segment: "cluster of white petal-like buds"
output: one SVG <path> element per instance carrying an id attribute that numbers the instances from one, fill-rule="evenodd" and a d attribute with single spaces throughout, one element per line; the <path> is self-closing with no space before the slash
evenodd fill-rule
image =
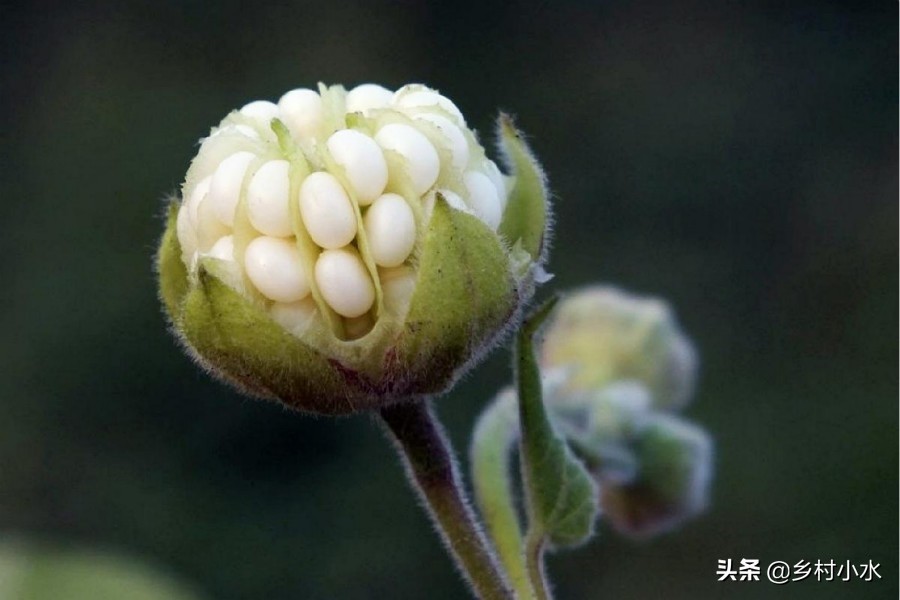
<path id="1" fill-rule="evenodd" d="M 363 84 L 344 94 L 340 88 L 297 89 L 284 94 L 278 102 L 253 101 L 228 118 L 203 142 L 182 190 L 185 201 L 177 213 L 178 237 L 186 264 L 194 271 L 202 255 L 229 262 L 235 288 L 260 294 L 272 303 L 267 307 L 274 319 L 293 331 L 301 331 L 318 307 L 310 292 L 317 290 L 323 302 L 341 319 L 340 336 L 351 339 L 365 336 L 375 323 L 376 288 L 380 288 L 389 310 L 397 314 L 406 308 L 413 288 L 416 242 L 438 194 L 454 209 L 473 213 L 495 232 L 499 226 L 507 198 L 505 181 L 495 163 L 485 156 L 456 105 L 437 92 L 420 85 L 408 85 L 394 92 L 373 84 Z M 282 140 L 271 124 L 276 119 L 286 127 Z"/>
<path id="2" fill-rule="evenodd" d="M 347 412 L 374 404 L 373 398 L 429 391 L 427 386 L 409 384 L 429 371 L 422 362 L 428 359 L 446 365 L 442 374 L 430 369 L 433 381 L 446 383 L 516 315 L 523 300 L 529 296 L 543 256 L 547 200 L 541 171 L 508 119 L 501 116 L 499 132 L 508 170 L 523 177 L 506 176 L 488 157 L 454 102 L 432 89 L 414 83 L 393 91 L 369 83 L 346 91 L 340 86 L 291 90 L 275 102 L 255 101 L 230 114 L 203 141 L 188 171 L 174 217 L 175 234 L 164 238 L 159 258 L 162 294 L 172 319 L 188 348 L 216 373 L 260 395 L 277 397 L 296 407 L 323 412 Z M 259 357 L 241 332 L 222 329 L 220 298 L 203 281 L 210 276 L 244 299 L 256 311 L 243 319 L 245 326 L 261 312 L 331 365 L 333 379 L 357 378 L 349 390 L 336 379 L 328 397 L 343 397 L 344 408 L 284 396 L 299 391 L 271 385 L 272 374 L 291 368 L 294 381 L 322 379 L 308 373 L 323 366 L 297 369 Z M 173 245 L 183 266 L 185 282 L 179 282 L 180 268 L 170 267 Z M 413 339 L 428 323 L 426 337 L 444 339 Z M 191 302 L 191 292 L 200 289 L 204 298 Z M 293 365 L 306 360 L 281 358 Z"/>

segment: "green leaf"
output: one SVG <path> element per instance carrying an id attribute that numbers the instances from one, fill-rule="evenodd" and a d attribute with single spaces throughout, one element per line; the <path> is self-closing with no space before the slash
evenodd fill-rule
<path id="1" fill-rule="evenodd" d="M 596 486 L 584 466 L 572 453 L 562 437 L 555 431 L 543 404 L 541 379 L 534 352 L 533 335 L 552 310 L 556 302 L 555 297 L 543 305 L 524 323 L 518 334 L 516 365 L 521 429 L 520 450 L 523 481 L 525 488 L 529 520 L 529 537 L 543 536 L 556 546 L 573 546 L 585 541 L 593 534 L 593 524 L 598 513 L 597 492 Z"/>
<path id="2" fill-rule="evenodd" d="M 547 226 L 549 196 L 543 171 L 535 157 L 508 115 L 501 113 L 497 123 L 501 151 L 507 168 L 514 177 L 514 183 L 509 195 L 507 208 L 498 231 L 513 245 L 519 243 L 534 261 L 539 261 L 542 256 Z"/>

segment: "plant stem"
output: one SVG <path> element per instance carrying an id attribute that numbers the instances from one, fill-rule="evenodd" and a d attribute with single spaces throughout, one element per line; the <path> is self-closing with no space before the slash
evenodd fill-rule
<path id="1" fill-rule="evenodd" d="M 515 396 L 511 394 L 499 397 L 480 417 L 474 431 L 471 455 L 472 478 L 475 500 L 502 565 L 519 600 L 535 600 L 535 594 L 526 567 L 524 539 L 514 501 L 510 461 L 512 446 L 518 434 L 518 416 Z"/>
<path id="2" fill-rule="evenodd" d="M 509 585 L 465 495 L 449 441 L 435 417 L 429 401 L 415 401 L 393 405 L 380 411 L 380 415 L 391 434 L 405 467 L 410 483 L 421 497 L 435 526 L 438 530 L 457 566 L 478 597 L 484 600 L 514 600 Z"/>
<path id="3" fill-rule="evenodd" d="M 536 600 L 552 600 L 553 596 L 547 584 L 544 568 L 544 536 L 537 532 L 531 532 L 526 536 L 525 549 L 525 558 L 528 575 Z"/>

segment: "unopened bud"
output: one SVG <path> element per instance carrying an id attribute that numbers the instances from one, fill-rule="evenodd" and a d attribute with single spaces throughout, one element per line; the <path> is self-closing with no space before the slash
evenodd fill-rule
<path id="1" fill-rule="evenodd" d="M 499 119 L 500 143 L 509 176 L 499 173 L 452 100 L 423 85 L 408 85 L 394 92 L 370 83 L 346 91 L 339 86 L 292 90 L 275 103 L 255 100 L 227 116 L 203 142 L 186 175 L 180 201 L 173 204 L 158 256 L 161 294 L 174 328 L 190 352 L 211 372 L 251 394 L 277 399 L 292 407 L 317 413 L 340 414 L 372 409 L 401 398 L 442 392 L 518 318 L 536 283 L 542 281 L 548 206 L 542 170 L 507 117 Z"/>
<path id="2" fill-rule="evenodd" d="M 630 481 L 624 482 L 609 476 L 599 476 L 601 505 L 605 515 L 617 530 L 638 537 L 643 537 L 663 532 L 702 512 L 707 507 L 712 469 L 712 442 L 704 430 L 673 415 L 656 412 L 644 419 L 626 447 L 636 460 L 637 472 Z"/>
<path id="3" fill-rule="evenodd" d="M 556 314 L 547 328 L 543 347 L 542 360 L 544 367 L 564 367 L 570 375 L 568 385 L 571 390 L 593 390 L 617 380 L 636 380 L 649 388 L 656 407 L 676 409 L 685 405 L 692 394 L 698 363 L 693 346 L 678 325 L 668 305 L 662 300 L 636 296 L 611 287 L 595 286 L 575 292 L 560 302 Z"/>

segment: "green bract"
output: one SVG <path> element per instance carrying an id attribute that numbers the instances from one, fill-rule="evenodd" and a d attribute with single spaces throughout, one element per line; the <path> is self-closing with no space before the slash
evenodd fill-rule
<path id="1" fill-rule="evenodd" d="M 406 86 L 394 93 L 369 84 L 347 92 L 339 86 L 288 92 L 278 104 L 256 101 L 229 115 L 203 143 L 187 174 L 181 197 L 173 199 L 157 257 L 160 293 L 174 330 L 190 354 L 213 375 L 252 395 L 277 400 L 295 409 L 322 414 L 345 414 L 375 409 L 404 398 L 441 393 L 515 321 L 541 275 L 548 207 L 543 172 L 506 115 L 499 118 L 499 138 L 509 176 L 500 174 L 450 100 L 423 86 Z"/>

